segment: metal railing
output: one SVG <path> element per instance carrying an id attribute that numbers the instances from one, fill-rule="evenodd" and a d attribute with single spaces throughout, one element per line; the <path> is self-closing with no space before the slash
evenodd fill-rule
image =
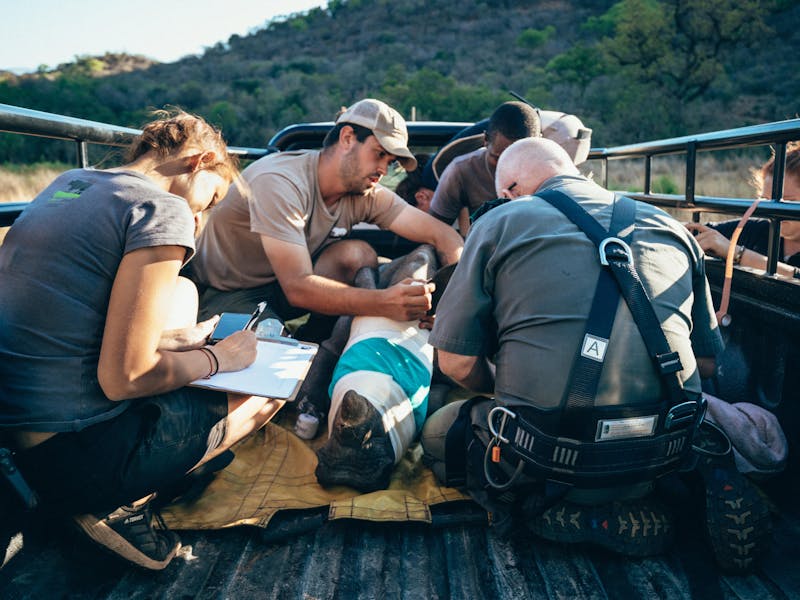
<path id="1" fill-rule="evenodd" d="M 134 137 L 140 134 L 141 130 L 123 127 L 3 104 L 0 104 L 0 132 L 46 137 L 50 139 L 73 141 L 76 145 L 76 166 L 81 167 L 89 167 L 88 152 L 89 144 L 119 147 L 127 147 Z M 10 226 L 29 202 L 16 202 L 0 203 L 0 226 Z M 259 148 L 229 147 L 229 152 L 243 158 L 259 158 L 276 150 Z"/>
<path id="2" fill-rule="evenodd" d="M 741 216 L 753 202 L 753 198 L 740 198 L 701 196 L 695 193 L 697 177 L 697 156 L 699 152 L 726 150 L 769 145 L 775 150 L 775 158 L 771 198 L 781 200 L 785 170 L 786 146 L 789 141 L 800 140 L 800 118 L 783 121 L 676 138 L 667 139 L 609 148 L 592 148 L 588 159 L 601 160 L 603 165 L 603 186 L 608 187 L 609 161 L 638 158 L 643 159 L 644 179 L 644 191 L 640 193 L 627 193 L 633 198 L 661 206 L 694 211 L 695 221 L 702 212 L 726 213 Z M 800 204 L 772 200 L 759 202 L 753 214 L 770 220 L 769 251 L 766 271 L 770 276 L 775 274 L 779 257 L 780 233 L 780 222 L 784 217 L 800 221 Z M 652 158 L 657 157 L 684 154 L 686 167 L 685 182 L 685 194 L 679 195 L 652 193 Z"/>
<path id="3" fill-rule="evenodd" d="M 780 198 L 782 193 L 787 142 L 800 139 L 800 118 L 784 121 L 677 138 L 667 139 L 609 148 L 592 148 L 589 159 L 601 161 L 603 168 L 603 185 L 608 185 L 609 162 L 621 159 L 643 159 L 644 191 L 640 193 L 628 193 L 631 197 L 661 206 L 694 211 L 695 219 L 703 212 L 741 214 L 752 204 L 753 198 L 710 197 L 695 194 L 697 173 L 696 164 L 698 152 L 771 145 L 776 153 L 772 198 Z M 127 146 L 139 130 L 12 106 L 0 103 L 0 131 L 74 141 L 76 145 L 76 164 L 81 167 L 88 166 L 87 144 Z M 243 158 L 254 159 L 276 151 L 292 148 L 318 146 L 332 122 L 292 125 L 279 132 L 271 139 L 267 148 L 229 147 L 230 151 Z M 685 194 L 677 195 L 651 193 L 652 159 L 656 157 L 684 154 L 686 165 Z M 800 220 L 800 205 L 778 201 L 761 201 L 755 211 L 754 215 L 770 219 L 770 235 L 767 273 L 775 274 L 778 259 L 780 221 L 784 218 Z M 411 144 L 418 146 L 440 146 L 468 124 L 461 123 L 413 122 L 408 124 Z M 0 203 L 0 226 L 10 226 L 28 202 Z"/>

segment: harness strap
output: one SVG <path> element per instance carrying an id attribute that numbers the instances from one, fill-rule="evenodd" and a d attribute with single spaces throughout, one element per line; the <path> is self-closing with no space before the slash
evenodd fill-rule
<path id="1" fill-rule="evenodd" d="M 616 292 L 624 297 L 648 351 L 668 391 L 671 405 L 677 405 L 684 401 L 683 391 L 677 374 L 682 368 L 678 354 L 671 349 L 632 260 L 630 249 L 624 241 L 611 235 L 575 201 L 561 191 L 551 189 L 536 195 L 559 210 L 590 238 L 599 249 L 601 263 L 609 268 L 602 271 L 611 273 L 616 281 Z M 635 213 L 635 202 L 628 197 L 620 196 L 615 199 L 615 216 L 623 227 L 632 226 Z M 612 233 L 616 226 L 612 219 Z M 628 224 L 622 221 L 623 215 Z M 587 330 L 592 326 L 589 322 Z"/>
<path id="2" fill-rule="evenodd" d="M 498 406 L 490 412 L 488 426 L 494 437 L 490 444 L 492 460 L 498 463 L 503 445 L 517 461 L 517 467 L 510 481 L 502 484 L 489 480 L 490 485 L 500 490 L 512 485 L 522 471 L 538 478 L 562 480 L 566 483 L 600 487 L 650 480 L 680 467 L 689 453 L 694 433 L 705 412 L 705 400 L 687 401 L 677 374 L 682 368 L 678 353 L 672 350 L 634 265 L 631 247 L 618 234 L 630 239 L 634 230 L 636 206 L 634 201 L 623 196 L 615 198 L 609 231 L 567 195 L 557 190 L 548 190 L 537 195 L 560 211 L 598 247 L 601 270 L 587 322 L 584 338 L 573 362 L 569 385 L 562 403 L 563 418 L 558 429 L 567 435 L 555 438 L 543 432 L 506 407 Z M 600 421 L 593 441 L 581 441 L 588 437 L 587 428 L 593 424 L 591 414 L 620 295 L 624 298 L 668 394 L 644 416 L 620 425 L 615 434 L 613 421 Z M 483 467 L 488 467 L 489 453 L 488 449 Z M 610 428 L 608 434 L 599 430 L 601 426 Z M 500 416 L 499 428 L 493 420 Z"/>
<path id="3" fill-rule="evenodd" d="M 591 307 L 587 319 L 585 333 L 572 365 L 569 379 L 570 383 L 562 402 L 562 432 L 566 437 L 583 438 L 588 413 L 593 407 L 603 367 L 605 351 L 609 341 L 615 320 L 620 294 L 614 277 L 608 269 L 602 269 L 599 274 Z M 556 206 L 569 218 L 581 229 L 590 231 L 592 241 L 599 246 L 604 240 L 618 236 L 623 229 L 629 231 L 624 237 L 629 240 L 635 216 L 635 203 L 615 203 L 608 233 L 573 201 L 570 205 L 564 202 L 564 207 Z"/>
<path id="4" fill-rule="evenodd" d="M 591 486 L 605 486 L 651 479 L 676 468 L 683 460 L 691 444 L 694 426 L 704 414 L 702 402 L 696 402 L 690 423 L 676 430 L 652 437 L 609 441 L 599 444 L 548 435 L 516 413 L 505 407 L 494 409 L 503 412 L 503 417 L 493 410 L 489 417 L 490 428 L 495 434 L 494 442 L 499 444 L 507 440 L 502 446 L 504 452 L 510 451 L 511 455 L 504 458 L 512 464 L 514 458 L 525 464 L 524 472 L 533 477 L 555 479 L 562 478 L 571 484 L 580 483 Z"/>

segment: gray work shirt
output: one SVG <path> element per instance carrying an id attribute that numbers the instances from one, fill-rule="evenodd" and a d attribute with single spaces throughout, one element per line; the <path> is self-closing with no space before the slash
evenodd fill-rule
<path id="1" fill-rule="evenodd" d="M 546 410 L 559 406 L 569 380 L 570 369 L 585 332 L 586 323 L 600 269 L 597 250 L 593 243 L 557 209 L 535 196 L 516 199 L 490 211 L 476 221 L 466 241 L 462 258 L 439 304 L 430 344 L 446 351 L 467 356 L 487 355 L 496 363 L 495 395 L 509 404 L 531 404 Z M 701 392 L 695 356 L 714 356 L 723 348 L 704 271 L 703 252 L 686 228 L 660 209 L 638 202 L 632 245 L 634 262 L 673 350 L 678 351 L 684 369 L 678 374 L 687 392 Z M 606 354 L 596 404 L 648 403 L 660 400 L 661 383 L 626 304 L 621 299 Z M 607 229 L 610 219 L 613 194 L 581 176 L 562 176 L 548 179 L 540 189 L 557 188 L 575 200 Z"/>

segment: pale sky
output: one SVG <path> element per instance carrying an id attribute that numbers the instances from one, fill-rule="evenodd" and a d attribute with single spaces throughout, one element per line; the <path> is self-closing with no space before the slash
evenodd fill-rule
<path id="1" fill-rule="evenodd" d="M 233 34 L 245 35 L 253 30 L 262 28 L 273 17 L 306 11 L 317 6 L 327 6 L 326 0 L 183 0 L 0 0 L 0 69 L 18 73 L 35 71 L 42 64 L 54 67 L 61 63 L 73 61 L 76 56 L 101 55 L 107 52 L 123 52 L 144 55 L 162 62 L 173 62 L 187 55 L 197 54 L 220 41 L 225 42 Z"/>

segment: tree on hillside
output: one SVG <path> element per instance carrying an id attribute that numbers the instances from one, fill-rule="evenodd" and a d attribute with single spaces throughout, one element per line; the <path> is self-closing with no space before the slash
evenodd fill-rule
<path id="1" fill-rule="evenodd" d="M 596 47 L 578 43 L 567 51 L 556 56 L 547 63 L 546 72 L 561 81 L 576 84 L 580 91 L 580 96 L 583 97 L 589 84 L 597 77 L 607 72 L 608 67 L 606 62 Z"/>
<path id="2" fill-rule="evenodd" d="M 611 63 L 638 81 L 656 84 L 682 102 L 689 102 L 703 95 L 724 69 L 722 58 L 725 51 L 738 45 L 750 45 L 768 31 L 764 18 L 765 8 L 759 0 L 623 0 L 610 11 L 615 21 L 614 35 L 605 39 L 601 45 Z"/>

